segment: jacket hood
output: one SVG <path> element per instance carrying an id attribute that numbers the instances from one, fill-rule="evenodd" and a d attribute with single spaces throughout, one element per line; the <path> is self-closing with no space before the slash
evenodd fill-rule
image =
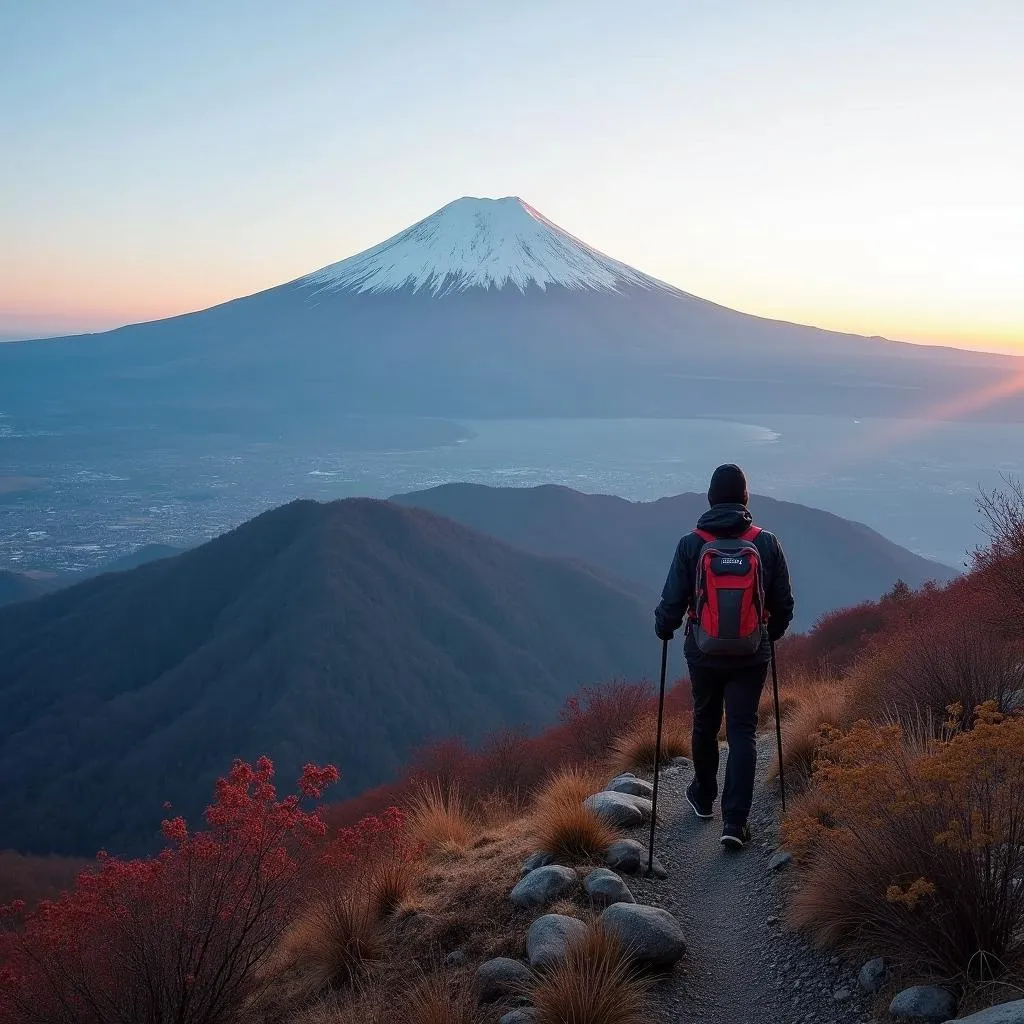
<path id="1" fill-rule="evenodd" d="M 744 505 L 732 503 L 722 503 L 713 506 L 701 516 L 696 526 L 716 536 L 725 537 L 738 536 L 751 526 L 753 520 L 750 512 Z"/>

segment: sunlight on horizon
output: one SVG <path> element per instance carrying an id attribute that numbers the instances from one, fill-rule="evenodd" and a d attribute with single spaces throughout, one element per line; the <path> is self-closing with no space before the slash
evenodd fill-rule
<path id="1" fill-rule="evenodd" d="M 1024 353 L 1024 203 L 1020 191 L 1024 136 L 1017 128 L 1024 87 L 1024 6 L 1003 0 L 868 1 L 846 9 L 799 0 L 789 5 L 654 2 L 624 16 L 612 0 L 524 0 L 515 10 L 445 0 L 432 12 L 405 0 L 383 0 L 371 10 L 300 0 L 283 23 L 268 0 L 228 0 L 214 9 L 196 0 L 143 12 L 122 0 L 100 0 L 87 11 L 51 0 L 0 12 L 0 93 L 18 100 L 0 107 L 0 131 L 7 142 L 0 184 L 0 335 L 96 330 L 193 311 L 276 285 L 366 249 L 462 195 L 518 195 L 589 245 L 695 295 L 755 315 L 896 340 Z"/>

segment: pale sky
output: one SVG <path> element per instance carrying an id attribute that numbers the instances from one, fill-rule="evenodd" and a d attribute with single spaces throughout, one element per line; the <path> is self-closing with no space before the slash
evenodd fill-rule
<path id="1" fill-rule="evenodd" d="M 688 291 L 745 311 L 859 333 L 1024 352 L 1024 2 L 1018 0 L 645 0 L 519 0 L 515 3 L 399 0 L 174 0 L 0 0 L 0 335 L 97 329 L 192 310 L 280 283 L 369 247 L 460 195 L 519 196 L 590 245 Z"/>

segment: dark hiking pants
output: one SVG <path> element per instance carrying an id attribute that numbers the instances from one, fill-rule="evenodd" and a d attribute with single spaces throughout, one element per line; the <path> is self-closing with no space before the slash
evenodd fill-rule
<path id="1" fill-rule="evenodd" d="M 741 825 L 746 823 L 751 807 L 756 769 L 756 736 L 760 698 L 766 680 L 768 664 L 757 664 L 738 668 L 715 668 L 693 665 L 689 667 L 694 708 L 692 751 L 696 783 L 696 796 L 701 804 L 711 807 L 718 793 L 719 744 L 718 739 L 724 708 L 729 750 L 722 801 L 723 823 Z"/>

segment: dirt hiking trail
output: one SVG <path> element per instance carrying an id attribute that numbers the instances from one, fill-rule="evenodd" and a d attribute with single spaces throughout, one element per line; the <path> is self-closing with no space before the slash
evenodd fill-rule
<path id="1" fill-rule="evenodd" d="M 668 881 L 635 880 L 630 883 L 638 900 L 671 911 L 681 922 L 687 937 L 687 956 L 670 976 L 658 982 L 654 991 L 655 1021 L 680 1024 L 872 1024 L 872 999 L 859 992 L 856 974 L 860 966 L 812 949 L 801 935 L 787 931 L 781 923 L 786 872 L 772 873 L 768 863 L 778 844 L 778 782 L 766 780 L 774 743 L 774 734 L 759 739 L 757 779 L 750 821 L 754 841 L 741 851 L 731 852 L 721 846 L 721 820 L 697 820 L 685 799 L 684 790 L 693 777 L 690 766 L 670 767 L 662 773 L 659 791 L 659 817 L 662 822 L 656 834 L 656 853 L 671 873 Z M 723 747 L 720 777 L 721 786 L 727 750 Z"/>

